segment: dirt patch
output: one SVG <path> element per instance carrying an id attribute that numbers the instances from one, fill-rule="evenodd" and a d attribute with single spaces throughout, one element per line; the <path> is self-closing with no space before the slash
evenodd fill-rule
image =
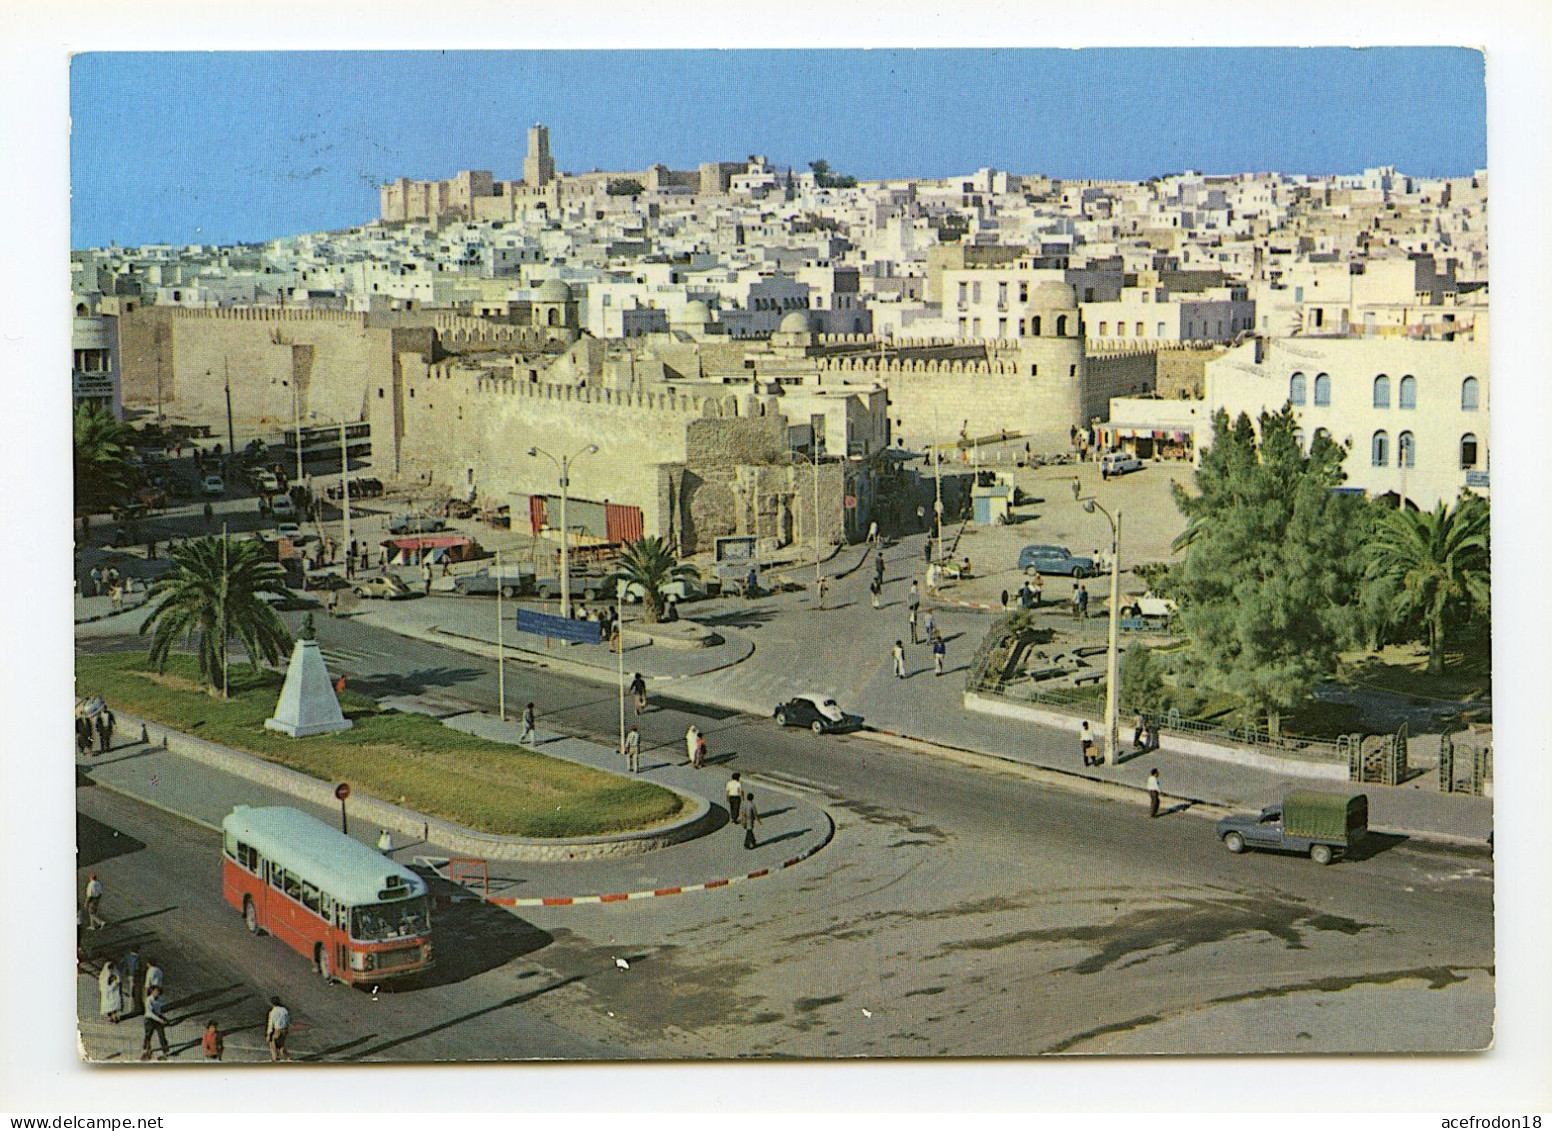
<path id="1" fill-rule="evenodd" d="M 144 671 L 132 671 L 127 673 L 168 689 L 189 692 L 203 692 L 209 695 L 210 691 L 203 683 L 173 674 Z"/>
<path id="2" fill-rule="evenodd" d="M 1313 913 L 1294 902 L 1268 896 L 1241 900 L 1199 899 L 1176 901 L 1173 905 L 1129 913 L 1110 922 L 1045 929 L 1027 929 L 998 935 L 946 943 L 940 948 L 939 955 L 964 950 L 990 951 L 1024 943 L 1073 943 L 1095 947 L 1093 954 L 1069 968 L 1073 973 L 1090 974 L 1143 962 L 1152 954 L 1174 955 L 1205 944 L 1214 944 L 1261 932 L 1283 943 L 1287 949 L 1305 949 L 1305 933 L 1333 931 L 1352 936 L 1378 927 L 1337 916 Z"/>

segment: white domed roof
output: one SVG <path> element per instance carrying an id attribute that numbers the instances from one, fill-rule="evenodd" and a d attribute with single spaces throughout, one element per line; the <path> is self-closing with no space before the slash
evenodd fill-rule
<path id="1" fill-rule="evenodd" d="M 564 282 L 558 279 L 550 279 L 541 285 L 537 293 L 537 301 L 546 302 L 569 302 L 572 298 L 571 288 Z"/>
<path id="2" fill-rule="evenodd" d="M 795 310 L 784 316 L 779 325 L 779 333 L 809 333 L 811 328 L 808 316 L 805 312 Z"/>
<path id="3" fill-rule="evenodd" d="M 1051 308 L 1075 309 L 1077 305 L 1074 289 L 1070 285 L 1049 280 L 1036 286 L 1032 300 L 1034 304 Z"/>

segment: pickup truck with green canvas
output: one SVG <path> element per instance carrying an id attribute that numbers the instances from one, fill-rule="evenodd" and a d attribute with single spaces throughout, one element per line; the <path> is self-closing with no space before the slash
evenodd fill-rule
<path id="1" fill-rule="evenodd" d="M 1368 802 L 1365 794 L 1344 794 L 1313 791 L 1299 791 L 1286 794 L 1281 805 L 1266 806 L 1259 815 L 1234 815 L 1219 820 L 1216 834 L 1231 853 L 1242 853 L 1247 847 L 1309 855 L 1318 864 L 1329 864 L 1337 853 L 1349 851 L 1367 834 Z"/>

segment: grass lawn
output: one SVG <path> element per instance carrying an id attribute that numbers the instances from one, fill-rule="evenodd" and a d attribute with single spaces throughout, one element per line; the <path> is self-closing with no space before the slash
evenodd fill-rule
<path id="1" fill-rule="evenodd" d="M 1445 654 L 1443 672 L 1436 674 L 1427 673 L 1427 649 L 1411 644 L 1387 646 L 1379 652 L 1357 651 L 1342 654 L 1338 681 L 1352 686 L 1420 699 L 1441 699 L 1491 702 L 1490 656 L 1484 650 Z"/>
<path id="2" fill-rule="evenodd" d="M 340 733 L 296 739 L 263 728 L 271 715 L 283 681 L 281 673 L 240 667 L 232 671 L 232 698 L 223 702 L 200 687 L 194 658 L 174 654 L 162 675 L 148 669 L 143 652 L 79 656 L 76 660 L 77 695 L 100 694 L 115 708 L 260 757 L 325 781 L 347 780 L 366 793 L 485 833 L 536 838 L 571 838 L 651 828 L 680 815 L 684 801 L 675 793 L 657 786 L 612 775 L 512 745 L 496 743 L 456 731 L 427 716 L 380 710 L 371 698 L 347 692 L 340 702 L 354 728 Z"/>

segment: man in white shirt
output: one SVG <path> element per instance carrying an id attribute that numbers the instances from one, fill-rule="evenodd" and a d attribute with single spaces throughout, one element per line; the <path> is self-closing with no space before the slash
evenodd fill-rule
<path id="1" fill-rule="evenodd" d="M 278 997 L 271 997 L 271 1006 L 266 1023 L 266 1039 L 270 1049 L 272 1061 L 289 1060 L 289 1054 L 286 1048 L 286 1043 L 291 1019 L 289 1011 L 281 1002 Z"/>
<path id="2" fill-rule="evenodd" d="M 641 747 L 639 730 L 636 724 L 632 724 L 625 738 L 624 751 L 628 773 L 639 773 Z"/>
<path id="3" fill-rule="evenodd" d="M 1157 768 L 1152 768 L 1149 774 L 1146 785 L 1150 801 L 1150 818 L 1156 818 L 1159 812 L 1160 798 L 1160 783 Z"/>

